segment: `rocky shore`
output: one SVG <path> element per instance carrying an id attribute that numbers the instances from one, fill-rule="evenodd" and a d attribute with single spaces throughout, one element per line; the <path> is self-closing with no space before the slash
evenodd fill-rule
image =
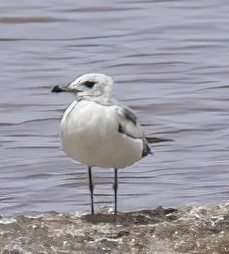
<path id="1" fill-rule="evenodd" d="M 106 210 L 102 211 L 95 215 L 50 212 L 33 216 L 21 216 L 13 218 L 7 218 L 1 217 L 0 222 L 0 253 L 7 254 L 54 254 L 70 253 L 74 254 L 93 253 L 137 253 L 148 254 L 155 253 L 161 253 L 165 254 L 176 253 L 211 254 L 209 253 L 225 254 L 229 254 L 229 203 L 212 206 L 191 205 L 178 209 L 157 207 L 156 209 L 127 213 L 120 213 L 116 218 Z"/>

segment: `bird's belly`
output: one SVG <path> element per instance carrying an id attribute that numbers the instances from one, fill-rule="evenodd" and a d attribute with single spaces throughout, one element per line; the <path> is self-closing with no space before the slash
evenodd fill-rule
<path id="1" fill-rule="evenodd" d="M 142 158 L 142 139 L 133 139 L 119 132 L 118 131 L 118 124 L 114 121 L 109 112 L 109 115 L 102 111 L 103 114 L 93 114 L 86 117 L 84 111 L 84 116 L 75 114 L 74 117 L 68 117 L 62 125 L 61 132 L 61 137 L 62 149 L 67 155 L 76 160 L 87 165 L 106 168 L 114 167 L 112 168 L 122 168 L 132 164 Z"/>

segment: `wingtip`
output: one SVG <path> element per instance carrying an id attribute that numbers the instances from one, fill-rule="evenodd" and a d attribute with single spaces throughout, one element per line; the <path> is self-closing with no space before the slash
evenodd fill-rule
<path id="1" fill-rule="evenodd" d="M 170 142 L 175 140 L 164 138 L 150 137 L 146 137 L 146 139 L 148 142 L 149 143 L 155 143 L 166 142 Z"/>

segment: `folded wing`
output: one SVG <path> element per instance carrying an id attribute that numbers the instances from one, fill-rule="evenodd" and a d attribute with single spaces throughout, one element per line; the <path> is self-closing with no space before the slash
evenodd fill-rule
<path id="1" fill-rule="evenodd" d="M 129 108 L 125 106 L 117 106 L 116 110 L 118 118 L 119 127 L 118 131 L 134 139 L 142 139 L 143 143 L 143 147 L 142 156 L 143 157 L 147 155 L 152 153 L 150 148 L 148 144 L 147 138 L 146 138 L 143 130 L 139 123 L 138 124 L 137 118 L 133 111 Z"/>

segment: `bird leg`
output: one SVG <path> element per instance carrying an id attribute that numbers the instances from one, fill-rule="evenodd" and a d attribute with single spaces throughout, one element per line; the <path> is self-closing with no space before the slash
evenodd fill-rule
<path id="1" fill-rule="evenodd" d="M 89 182 L 89 186 L 91 199 L 91 214 L 94 214 L 94 201 L 93 194 L 94 186 L 92 180 L 92 178 L 91 167 L 88 167 Z"/>
<path id="2" fill-rule="evenodd" d="M 114 192 L 114 202 L 115 200 L 114 214 L 117 215 L 117 196 L 118 182 L 118 172 L 117 168 L 114 168 L 114 182 L 113 186 Z"/>

